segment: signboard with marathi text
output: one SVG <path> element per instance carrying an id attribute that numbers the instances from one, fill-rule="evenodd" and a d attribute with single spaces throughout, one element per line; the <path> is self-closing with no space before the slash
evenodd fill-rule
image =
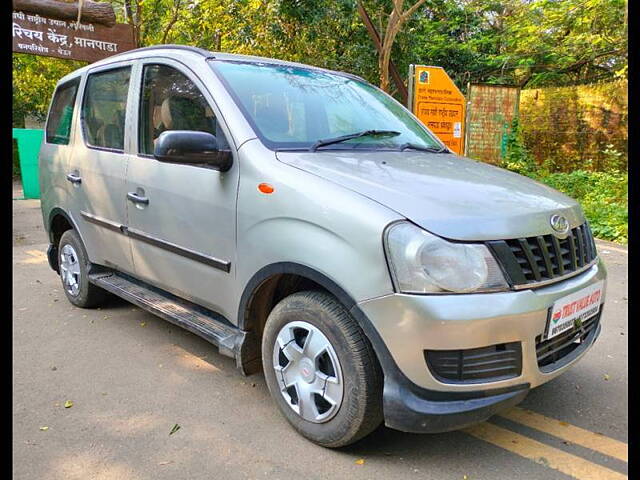
<path id="1" fill-rule="evenodd" d="M 426 126 L 450 149 L 461 156 L 464 151 L 464 140 L 465 98 L 444 70 L 440 67 L 416 65 L 411 65 L 409 76 L 409 105 L 412 111 L 420 120 Z"/>
<path id="2" fill-rule="evenodd" d="M 77 26 L 75 22 L 45 17 L 35 14 L 18 11 L 13 11 L 13 17 L 12 34 L 13 38 L 13 52 L 24 53 L 91 62 L 135 48 L 132 26 L 125 24 L 116 24 L 112 27 L 91 23 L 81 23 Z"/>

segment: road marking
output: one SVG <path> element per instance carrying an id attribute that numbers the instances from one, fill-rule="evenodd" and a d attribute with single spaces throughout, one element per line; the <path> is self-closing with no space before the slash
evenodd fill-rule
<path id="1" fill-rule="evenodd" d="M 627 476 L 623 474 L 563 451 L 490 423 L 485 422 L 465 429 L 465 432 L 477 438 L 507 450 L 520 456 L 580 480 L 627 480 Z"/>
<path id="2" fill-rule="evenodd" d="M 596 242 L 597 246 L 603 250 L 612 250 L 620 253 L 627 254 L 628 254 L 628 250 L 611 246 L 607 244 Z"/>
<path id="3" fill-rule="evenodd" d="M 628 444 L 575 426 L 555 419 L 544 416 L 535 412 L 517 407 L 501 413 L 500 416 L 534 429 L 544 432 L 569 442 L 575 444 L 597 451 L 603 454 L 623 461 L 628 463 Z"/>

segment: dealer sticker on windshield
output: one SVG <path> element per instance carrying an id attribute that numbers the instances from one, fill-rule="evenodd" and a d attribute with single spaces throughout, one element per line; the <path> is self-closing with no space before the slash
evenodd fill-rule
<path id="1" fill-rule="evenodd" d="M 548 326 L 547 328 L 545 340 L 552 338 L 575 327 L 580 327 L 584 321 L 597 314 L 600 309 L 604 285 L 604 280 L 578 291 L 555 302 L 552 308 Z"/>

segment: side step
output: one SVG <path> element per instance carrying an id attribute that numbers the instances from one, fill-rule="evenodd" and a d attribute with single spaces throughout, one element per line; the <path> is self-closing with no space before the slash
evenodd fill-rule
<path id="1" fill-rule="evenodd" d="M 255 359 L 242 358 L 250 351 L 254 351 L 249 344 L 253 341 L 252 335 L 232 325 L 222 316 L 174 295 L 118 272 L 109 271 L 89 273 L 89 281 L 94 284 L 158 316 L 199 336 L 217 346 L 221 354 L 234 358 L 238 367 L 247 375 L 255 371 Z"/>

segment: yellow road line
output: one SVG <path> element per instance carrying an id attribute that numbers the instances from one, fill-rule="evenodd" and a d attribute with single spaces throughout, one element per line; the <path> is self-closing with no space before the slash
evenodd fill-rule
<path id="1" fill-rule="evenodd" d="M 528 459 L 580 480 L 626 480 L 628 476 L 588 461 L 582 458 L 544 444 L 516 433 L 489 423 L 485 422 L 463 430 L 468 434 Z"/>
<path id="2" fill-rule="evenodd" d="M 501 416 L 510 420 L 549 434 L 567 441 L 599 452 L 603 454 L 623 461 L 628 463 L 628 444 L 572 425 L 555 419 L 550 418 L 529 410 L 516 407 L 507 411 L 500 413 Z"/>

